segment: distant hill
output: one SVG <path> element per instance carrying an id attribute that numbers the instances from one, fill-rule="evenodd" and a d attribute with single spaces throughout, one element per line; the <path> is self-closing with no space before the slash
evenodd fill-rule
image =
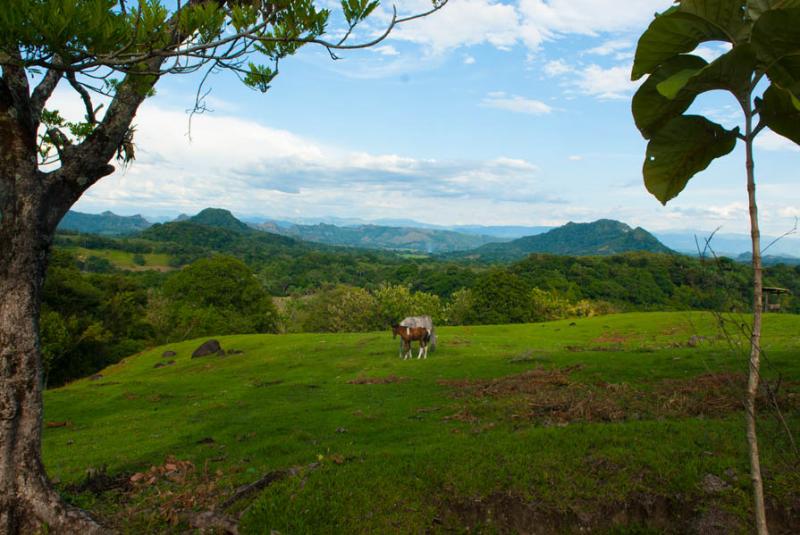
<path id="1" fill-rule="evenodd" d="M 120 216 L 108 211 L 98 214 L 91 214 L 73 211 L 69 211 L 64 217 L 58 227 L 59 230 L 66 230 L 99 235 L 125 235 L 139 232 L 151 226 L 151 223 L 139 215 L 131 216 Z"/>
<path id="2" fill-rule="evenodd" d="M 256 226 L 260 229 L 293 237 L 306 241 L 333 245 L 399 251 L 407 251 L 423 253 L 443 253 L 473 249 L 484 244 L 503 241 L 502 239 L 489 236 L 461 233 L 452 231 L 423 228 L 397 227 L 373 225 L 343 226 L 343 227 L 324 223 L 313 225 L 293 225 L 289 227 L 282 227 L 272 221 Z"/>
<path id="3" fill-rule="evenodd" d="M 239 220 L 228 210 L 216 208 L 206 208 L 197 214 L 184 220 L 187 222 L 210 227 L 219 228 L 241 233 L 249 233 L 254 230 L 246 224 Z"/>
<path id="4" fill-rule="evenodd" d="M 800 266 L 800 258 L 788 255 L 771 255 L 767 254 L 762 257 L 762 264 L 765 266 L 772 266 L 782 264 L 793 266 Z M 736 258 L 737 261 L 745 263 L 752 263 L 752 253 L 743 253 Z"/>
<path id="5" fill-rule="evenodd" d="M 485 261 L 511 261 L 523 258 L 531 253 L 544 253 L 574 256 L 602 256 L 634 251 L 643 251 L 657 253 L 673 253 L 651 234 L 642 228 L 633 228 L 621 222 L 613 220 L 599 220 L 592 223 L 570 223 L 542 234 L 525 237 L 505 243 L 488 244 L 471 251 L 449 254 L 448 258 L 464 258 Z"/>

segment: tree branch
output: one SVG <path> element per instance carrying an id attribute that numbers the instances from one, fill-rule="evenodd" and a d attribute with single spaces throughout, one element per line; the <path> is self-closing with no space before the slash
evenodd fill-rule
<path id="1" fill-rule="evenodd" d="M 97 122 L 95 111 L 91 98 L 87 90 L 78 82 L 74 72 L 67 72 L 66 77 L 68 81 L 73 88 L 80 96 L 83 102 L 86 112 L 86 121 L 92 124 L 96 124 Z"/>
<path id="2" fill-rule="evenodd" d="M 31 103 L 31 110 L 34 117 L 38 119 L 42 112 L 47 101 L 50 97 L 55 89 L 62 76 L 62 71 L 54 67 L 49 69 L 41 81 L 35 88 L 30 99 Z"/>

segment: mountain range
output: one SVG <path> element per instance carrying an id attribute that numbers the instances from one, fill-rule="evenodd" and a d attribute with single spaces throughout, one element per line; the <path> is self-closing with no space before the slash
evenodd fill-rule
<path id="1" fill-rule="evenodd" d="M 693 230 L 649 233 L 643 229 L 632 229 L 624 224 L 608 220 L 593 223 L 571 223 L 563 227 L 491 226 L 476 225 L 444 227 L 407 220 L 382 220 L 371 223 L 356 219 L 327 218 L 322 222 L 318 219 L 303 219 L 313 224 L 251 217 L 242 222 L 225 209 L 208 208 L 193 216 L 183 214 L 173 221 L 186 221 L 209 227 L 224 228 L 235 232 L 264 231 L 315 243 L 426 254 L 441 254 L 459 258 L 468 258 L 497 261 L 513 259 L 535 252 L 582 255 L 607 254 L 629 250 L 665 251 L 672 250 L 690 255 L 697 254 L 695 235 L 701 244 L 708 233 Z M 141 216 L 120 216 L 107 211 L 99 215 L 69 211 L 58 229 L 110 236 L 135 234 L 151 226 L 151 222 Z M 749 236 L 717 233 L 711 243 L 716 253 L 743 261 L 749 256 Z M 800 263 L 800 240 L 787 236 L 769 250 L 768 263 Z M 764 235 L 763 242 L 769 243 L 774 239 Z M 595 225 L 589 231 L 579 225 Z"/>

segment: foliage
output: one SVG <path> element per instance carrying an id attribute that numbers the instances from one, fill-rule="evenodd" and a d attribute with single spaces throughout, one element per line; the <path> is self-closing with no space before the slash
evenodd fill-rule
<path id="1" fill-rule="evenodd" d="M 223 255 L 217 255 L 210 258 L 200 260 L 172 275 L 166 280 L 163 290 L 165 297 L 171 301 L 179 330 L 186 330 L 183 337 L 248 332 L 260 333 L 275 332 L 277 328 L 277 312 L 270 297 L 259 283 L 251 269 L 238 259 Z"/>
<path id="2" fill-rule="evenodd" d="M 632 75 L 634 80 L 649 75 L 633 99 L 632 109 L 636 124 L 645 139 L 649 141 L 644 166 L 645 185 L 658 200 L 665 204 L 679 194 L 695 174 L 705 169 L 714 160 L 732 152 L 739 137 L 749 143 L 765 126 L 796 142 L 800 142 L 800 128 L 796 119 L 800 114 L 800 62 L 796 59 L 800 50 L 800 5 L 793 2 L 767 2 L 752 0 L 684 0 L 658 16 L 641 37 L 637 48 Z M 745 133 L 738 128 L 730 130 L 701 116 L 684 114 L 700 94 L 721 89 L 731 94 L 748 118 L 754 112 L 761 119 L 753 129 L 748 122 Z M 731 49 L 709 62 L 691 52 L 706 41 L 722 41 L 731 45 Z M 764 76 L 769 83 L 762 96 L 751 100 Z"/>
<path id="3" fill-rule="evenodd" d="M 319 292 L 307 303 L 304 331 L 309 332 L 348 332 L 378 330 L 377 304 L 375 298 L 366 290 L 354 287 L 340 285 L 333 288 Z"/>

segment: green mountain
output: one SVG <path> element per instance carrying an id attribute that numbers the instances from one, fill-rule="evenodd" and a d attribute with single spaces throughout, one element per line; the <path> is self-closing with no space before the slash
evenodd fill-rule
<path id="1" fill-rule="evenodd" d="M 139 232 L 151 226 L 151 223 L 139 215 L 131 216 L 120 216 L 108 211 L 98 214 L 91 214 L 73 211 L 69 211 L 64 217 L 58 227 L 59 230 L 74 231 L 84 233 L 102 235 L 124 235 Z"/>
<path id="2" fill-rule="evenodd" d="M 634 251 L 643 251 L 657 253 L 673 253 L 651 234 L 642 228 L 633 228 L 619 221 L 603 219 L 590 223 L 570 223 L 538 235 L 525 237 L 505 243 L 486 244 L 474 250 L 446 255 L 451 258 L 461 258 L 485 261 L 511 261 L 523 258 L 533 253 L 544 253 L 574 256 L 602 256 Z"/>
<path id="3" fill-rule="evenodd" d="M 246 224 L 237 219 L 230 211 L 224 209 L 214 208 L 206 208 L 194 216 L 190 217 L 184 221 L 204 226 L 225 229 L 240 233 L 249 233 L 254 231 Z"/>
<path id="4" fill-rule="evenodd" d="M 503 238 L 470 234 L 438 229 L 383 226 L 375 225 L 339 226 L 329 224 L 299 225 L 283 228 L 270 222 L 259 225 L 260 229 L 282 234 L 307 241 L 331 245 L 424 253 L 443 253 L 473 249 L 488 243 L 503 242 Z"/>

